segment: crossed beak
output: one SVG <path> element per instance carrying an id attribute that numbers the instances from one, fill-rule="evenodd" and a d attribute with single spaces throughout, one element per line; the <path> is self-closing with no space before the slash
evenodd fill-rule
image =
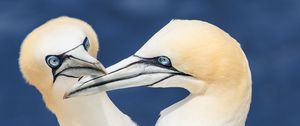
<path id="1" fill-rule="evenodd" d="M 81 96 L 94 94 L 100 92 L 119 89 L 132 87 L 143 86 L 152 86 L 170 78 L 174 76 L 180 76 L 189 77 L 190 75 L 181 72 L 170 66 L 164 66 L 156 62 L 156 58 L 144 58 L 134 55 L 130 57 L 108 68 L 107 67 L 108 74 L 100 76 L 86 76 L 80 79 L 78 83 L 76 84 L 70 89 L 65 93 L 64 98 L 68 98 L 77 96 Z"/>

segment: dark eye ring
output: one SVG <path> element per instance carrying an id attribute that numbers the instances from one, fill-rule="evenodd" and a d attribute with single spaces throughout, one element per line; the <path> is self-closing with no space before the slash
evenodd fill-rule
<path id="1" fill-rule="evenodd" d="M 50 66 L 52 68 L 56 68 L 60 66 L 61 65 L 61 61 L 59 57 L 54 55 L 50 55 L 52 56 L 48 56 L 46 57 L 46 61 L 49 67 Z"/>
<path id="2" fill-rule="evenodd" d="M 90 45 L 88 38 L 86 37 L 84 40 L 83 45 L 86 51 L 89 49 Z"/>
<path id="3" fill-rule="evenodd" d="M 170 67 L 171 65 L 171 61 L 168 57 L 164 56 L 161 56 L 157 58 L 157 60 L 161 65 Z"/>

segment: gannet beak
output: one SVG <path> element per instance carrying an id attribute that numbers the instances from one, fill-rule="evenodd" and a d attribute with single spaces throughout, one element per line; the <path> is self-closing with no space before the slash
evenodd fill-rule
<path id="1" fill-rule="evenodd" d="M 88 75 L 102 75 L 106 74 L 106 71 L 104 66 L 95 58 L 90 55 L 82 48 L 78 48 L 67 53 L 60 56 L 62 61 L 61 65 L 56 69 L 52 69 L 53 77 L 53 82 L 55 82 L 58 77 L 61 76 L 76 78 L 83 77 L 81 76 Z"/>
<path id="2" fill-rule="evenodd" d="M 144 58 L 134 55 L 106 69 L 110 72 L 106 75 L 100 76 L 84 76 L 81 80 L 65 93 L 64 98 L 68 98 L 76 96 L 89 95 L 94 94 L 100 92 L 119 89 L 131 87 L 144 86 L 152 86 L 170 78 L 174 76 L 181 76 L 190 77 L 190 75 L 184 73 L 179 71 L 172 67 L 166 67 L 161 65 L 156 62 L 154 58 Z"/>

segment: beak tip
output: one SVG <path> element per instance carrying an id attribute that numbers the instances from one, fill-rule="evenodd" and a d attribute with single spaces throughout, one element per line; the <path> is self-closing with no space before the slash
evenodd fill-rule
<path id="1" fill-rule="evenodd" d="M 68 99 L 72 97 L 72 92 L 68 91 L 64 94 L 63 99 Z"/>
<path id="2" fill-rule="evenodd" d="M 67 99 L 70 98 L 68 94 L 66 94 L 68 93 L 64 94 L 63 99 Z"/>
<path id="3" fill-rule="evenodd" d="M 100 72 L 104 74 L 105 76 L 107 73 L 107 72 L 104 66 L 103 66 L 101 62 L 96 62 L 98 63 L 95 63 L 99 71 Z"/>
<path id="4" fill-rule="evenodd" d="M 105 75 L 107 75 L 107 71 L 105 69 L 101 69 L 98 71 Z"/>

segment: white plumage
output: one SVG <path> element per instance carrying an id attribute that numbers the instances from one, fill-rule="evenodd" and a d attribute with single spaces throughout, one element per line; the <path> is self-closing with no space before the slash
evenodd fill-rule
<path id="1" fill-rule="evenodd" d="M 96 59 L 98 48 L 98 42 L 96 34 L 90 25 L 80 20 L 67 17 L 61 17 L 49 21 L 36 29 L 27 36 L 22 45 L 20 55 L 20 68 L 26 80 L 40 91 L 47 106 L 56 116 L 60 125 L 63 126 L 135 126 L 135 123 L 131 121 L 131 119 L 120 111 L 111 101 L 105 92 L 100 93 L 96 95 L 65 100 L 63 98 L 65 91 L 77 82 L 78 78 L 84 75 L 101 75 L 105 74 L 104 66 Z"/>
<path id="2" fill-rule="evenodd" d="M 238 42 L 222 30 L 215 26 L 205 22 L 194 20 L 173 20 L 152 37 L 143 47 L 132 56 L 112 66 L 107 69 L 108 74 L 100 78 L 97 78 L 89 76 L 82 80 L 71 88 L 65 95 L 71 97 L 81 95 L 86 95 L 104 91 L 137 86 L 162 87 L 181 87 L 187 89 L 191 94 L 183 100 L 162 111 L 161 116 L 157 122 L 156 126 L 244 126 L 250 106 L 251 96 L 251 76 L 249 66 L 246 58 Z"/>

